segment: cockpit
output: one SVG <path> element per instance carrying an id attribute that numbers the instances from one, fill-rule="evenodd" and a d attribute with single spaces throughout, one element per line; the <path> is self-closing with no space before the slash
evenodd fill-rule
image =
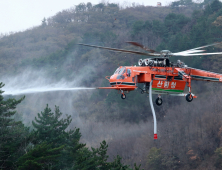
<path id="1" fill-rule="evenodd" d="M 114 73 L 114 74 L 118 74 L 117 79 L 124 79 L 131 76 L 131 70 L 130 69 L 126 69 L 126 67 L 119 67 Z M 125 77 L 126 76 L 128 77 Z"/>
<path id="2" fill-rule="evenodd" d="M 126 69 L 125 67 L 120 67 L 113 73 L 116 74 L 124 74 Z"/>

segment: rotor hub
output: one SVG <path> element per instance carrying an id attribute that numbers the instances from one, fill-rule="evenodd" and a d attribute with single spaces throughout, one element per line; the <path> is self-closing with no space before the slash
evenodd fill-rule
<path id="1" fill-rule="evenodd" d="M 160 50 L 161 57 L 168 58 L 172 56 L 172 53 L 168 50 L 162 50 L 161 52 Z"/>

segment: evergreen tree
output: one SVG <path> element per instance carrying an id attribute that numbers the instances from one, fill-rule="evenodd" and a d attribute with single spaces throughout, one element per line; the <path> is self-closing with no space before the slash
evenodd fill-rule
<path id="1" fill-rule="evenodd" d="M 42 21 L 42 25 L 44 28 L 47 24 L 45 16 Z"/>
<path id="2" fill-rule="evenodd" d="M 141 164 L 137 167 L 136 163 L 134 163 L 134 166 L 135 170 L 140 170 Z M 143 168 L 142 170 L 144 170 Z"/>
<path id="3" fill-rule="evenodd" d="M 16 112 L 15 110 L 17 105 L 23 101 L 25 97 L 22 97 L 22 98 L 18 100 L 14 99 L 10 99 L 4 100 L 3 96 L 2 95 L 3 91 L 1 89 L 0 92 L 0 169 L 15 169 L 16 167 L 16 162 L 19 156 L 21 156 L 25 151 L 26 146 L 28 143 L 29 137 L 29 133 L 28 128 L 25 128 L 21 121 L 15 121 L 13 118 Z M 0 82 L 0 90 L 4 85 L 5 84 L 1 83 Z"/>
<path id="4" fill-rule="evenodd" d="M 78 150 L 78 155 L 77 159 L 75 163 L 74 169 L 89 170 L 89 169 L 94 170 L 99 170 L 110 169 L 112 165 L 113 164 L 109 163 L 106 162 L 108 157 L 106 154 L 108 146 L 104 140 L 101 144 L 100 142 L 100 148 L 95 149 L 95 148 L 91 147 L 92 151 L 88 150 L 88 148 L 84 148 L 79 151 Z"/>
<path id="5" fill-rule="evenodd" d="M 59 107 L 55 106 L 55 113 L 51 112 L 51 110 L 47 105 L 43 113 L 42 111 L 40 115 L 38 112 L 38 118 L 35 117 L 35 121 L 32 121 L 32 123 L 34 127 L 36 130 L 33 131 L 33 136 L 35 136 L 34 144 L 40 143 L 45 141 L 54 145 L 58 145 L 56 146 L 63 144 L 65 138 L 76 132 L 71 130 L 68 132 L 65 131 L 71 122 L 72 121 L 71 116 L 67 116 L 67 118 L 65 119 L 58 119 L 60 118 L 62 114 L 59 109 Z"/>
<path id="6" fill-rule="evenodd" d="M 37 145 L 26 154 L 21 157 L 20 157 L 18 162 L 19 166 L 18 169 L 21 170 L 28 170 L 33 169 L 31 170 L 48 169 L 55 169 L 56 163 L 58 160 L 57 158 L 61 156 L 60 152 L 64 147 L 65 146 L 61 146 L 57 148 L 53 148 L 52 145 L 53 144 L 47 144 L 45 141 L 44 143 Z"/>
<path id="7" fill-rule="evenodd" d="M 100 143 L 100 148 L 95 148 L 91 147 L 92 151 L 91 151 L 87 148 L 83 148 L 78 151 L 78 157 L 75 162 L 74 168 L 72 169 L 77 170 L 118 170 L 131 170 L 128 165 L 123 165 L 121 162 L 121 158 L 118 154 L 117 156 L 113 162 L 107 162 L 108 157 L 107 152 L 108 145 L 107 145 L 105 141 L 102 141 L 102 143 Z M 138 168 L 135 164 L 135 168 L 137 168 L 137 170 L 139 170 L 140 166 Z"/>
<path id="8" fill-rule="evenodd" d="M 165 169 L 163 164 L 162 162 L 163 156 L 161 154 L 161 149 L 158 149 L 154 147 L 152 148 L 151 148 L 148 156 L 147 165 L 150 170 L 160 170 Z"/>
<path id="9" fill-rule="evenodd" d="M 112 170 L 133 170 L 130 168 L 129 167 L 128 165 L 124 165 L 121 163 L 121 159 L 122 159 L 118 154 L 117 156 L 114 160 L 114 162 L 112 162 Z M 140 169 L 140 165 L 138 168 L 134 163 L 135 170 L 139 170 Z"/>
<path id="10" fill-rule="evenodd" d="M 35 121 L 31 121 L 35 129 L 32 133 L 33 139 L 34 137 L 33 143 L 35 144 L 39 144 L 43 142 L 48 142 L 46 143 L 52 144 L 52 147 L 59 147 L 63 145 L 65 145 L 64 149 L 62 150 L 61 151 L 61 155 L 60 160 L 55 168 L 60 169 L 66 167 L 71 167 L 74 160 L 75 160 L 76 156 L 76 151 L 81 148 L 85 146 L 84 144 L 80 144 L 79 142 L 81 135 L 81 134 L 78 129 L 77 129 L 66 131 L 67 128 L 71 122 L 72 121 L 71 116 L 65 115 L 68 116 L 64 119 L 58 119 L 63 115 L 60 111 L 58 106 L 55 106 L 55 113 L 51 112 L 51 110 L 47 105 L 43 112 L 42 111 L 40 115 L 38 112 L 38 118 L 35 117 Z"/>
<path id="11" fill-rule="evenodd" d="M 221 10 L 222 4 L 219 0 L 215 0 L 211 3 L 210 7 L 211 6 L 213 12 L 217 12 L 220 8 Z"/>
<path id="12" fill-rule="evenodd" d="M 222 147 L 218 148 L 217 148 L 215 152 L 216 157 L 216 161 L 214 165 L 216 168 L 222 168 Z"/>

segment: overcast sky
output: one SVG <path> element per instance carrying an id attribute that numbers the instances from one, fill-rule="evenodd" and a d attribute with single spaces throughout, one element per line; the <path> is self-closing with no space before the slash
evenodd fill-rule
<path id="1" fill-rule="evenodd" d="M 0 33 L 4 33 L 3 34 L 11 32 L 23 31 L 34 26 L 40 25 L 41 24 L 41 20 L 45 17 L 47 18 L 54 15 L 58 12 L 63 10 L 64 9 L 68 9 L 75 6 L 82 2 L 86 2 L 84 3 L 90 2 L 93 4 L 97 4 L 101 2 L 106 2 L 108 1 L 106 0 L 0 0 Z M 171 1 L 169 0 L 163 0 L 165 1 L 157 0 L 109 0 L 108 2 L 118 2 L 120 5 L 126 3 L 126 4 L 130 4 L 133 2 L 138 3 L 144 5 L 149 5 L 156 6 L 157 2 L 161 2 L 163 4 L 161 5 L 169 4 L 167 3 Z"/>

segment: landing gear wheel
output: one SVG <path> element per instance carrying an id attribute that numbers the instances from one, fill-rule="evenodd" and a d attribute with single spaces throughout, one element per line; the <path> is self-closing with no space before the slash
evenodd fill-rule
<path id="1" fill-rule="evenodd" d="M 186 96 L 186 100 L 189 102 L 191 102 L 193 99 L 193 97 L 189 92 Z"/>
<path id="2" fill-rule="evenodd" d="M 125 94 L 121 94 L 121 98 L 124 99 L 126 99 L 126 95 Z"/>
<path id="3" fill-rule="evenodd" d="M 162 105 L 162 99 L 158 97 L 156 100 L 156 104 L 159 106 Z"/>

